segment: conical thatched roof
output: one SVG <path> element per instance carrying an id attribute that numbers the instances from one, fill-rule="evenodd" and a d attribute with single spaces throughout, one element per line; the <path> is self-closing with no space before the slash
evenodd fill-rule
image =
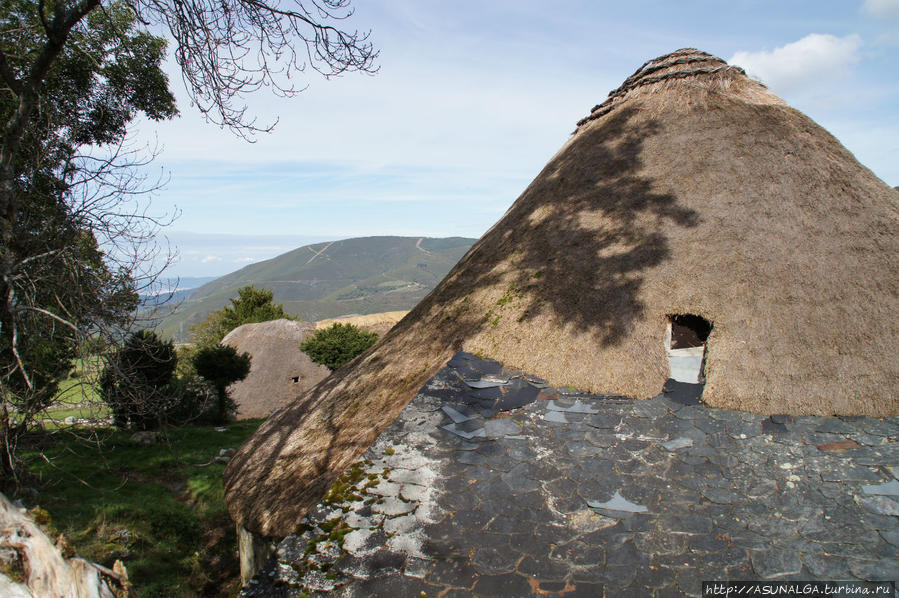
<path id="1" fill-rule="evenodd" d="M 690 48 L 648 62 L 588 116 L 517 201 L 430 294 L 379 343 L 264 424 L 231 461 L 225 474 L 228 506 L 236 522 L 264 535 L 285 536 L 338 475 L 388 426 L 416 392 L 459 349 L 482 354 L 561 385 L 644 398 L 658 394 L 668 375 L 665 341 L 670 314 L 697 314 L 714 324 L 706 351 L 704 402 L 713 406 L 765 413 L 899 415 L 899 207 L 896 193 L 864 167 L 832 136 L 735 67 Z"/>
<path id="2" fill-rule="evenodd" d="M 222 344 L 234 347 L 239 353 L 246 352 L 251 355 L 251 370 L 246 378 L 230 386 L 229 391 L 238 408 L 237 419 L 267 417 L 272 411 L 288 404 L 329 375 L 331 371 L 326 367 L 313 362 L 311 358 L 300 350 L 299 345 L 313 335 L 317 329 L 315 323 L 301 322 L 283 319 L 264 322 L 245 324 L 233 330 L 222 340 Z"/>

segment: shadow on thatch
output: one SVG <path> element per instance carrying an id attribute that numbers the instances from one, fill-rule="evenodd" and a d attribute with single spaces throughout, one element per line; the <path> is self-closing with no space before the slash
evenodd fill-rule
<path id="1" fill-rule="evenodd" d="M 675 195 L 653 191 L 653 181 L 637 174 L 642 166 L 641 157 L 644 140 L 657 132 L 655 121 L 632 123 L 636 108 L 622 108 L 609 117 L 603 127 L 579 132 L 564 153 L 551 161 L 496 228 L 487 233 L 466 262 L 465 283 L 452 287 L 456 295 L 443 293 L 443 300 L 462 299 L 467 289 L 505 284 L 507 300 L 524 309 L 517 321 L 526 323 L 540 314 L 550 313 L 558 326 L 570 325 L 593 334 L 599 344 L 615 345 L 644 310 L 639 295 L 644 270 L 659 265 L 671 256 L 665 230 L 669 226 L 694 227 L 700 221 L 696 211 L 679 205 Z M 508 259 L 515 269 L 515 274 L 497 272 L 494 266 L 501 259 Z M 491 322 L 462 322 L 464 331 Z M 494 253 L 494 259 L 484 261 L 484 250 Z M 547 197 L 555 198 L 548 209 Z M 483 320 L 497 316 L 495 310 Z M 602 219 L 602 229 L 594 223 Z"/>

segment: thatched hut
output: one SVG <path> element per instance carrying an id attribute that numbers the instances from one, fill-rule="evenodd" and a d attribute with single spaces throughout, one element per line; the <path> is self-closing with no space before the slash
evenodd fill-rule
<path id="1" fill-rule="evenodd" d="M 246 352 L 251 355 L 251 370 L 247 377 L 229 387 L 229 391 L 238 408 L 237 419 L 243 419 L 266 417 L 275 410 L 290 403 L 330 374 L 329 369 L 312 361 L 310 357 L 299 350 L 299 345 L 313 335 L 316 330 L 315 323 L 301 322 L 283 319 L 265 322 L 246 324 L 234 329 L 223 339 L 222 343 L 234 347 L 239 353 Z"/>
<path id="2" fill-rule="evenodd" d="M 896 192 L 861 165 L 834 137 L 735 67 L 705 53 L 689 48 L 649 61 L 578 124 L 577 130 L 514 204 L 428 296 L 372 348 L 267 421 L 236 454 L 225 472 L 228 507 L 237 523 L 263 536 L 287 535 L 339 473 L 349 466 L 395 418 L 415 393 L 458 349 L 485 355 L 560 385 L 644 398 L 658 394 L 669 375 L 668 349 L 678 320 L 704 323 L 704 401 L 711 406 L 765 413 L 899 415 L 899 204 Z"/>

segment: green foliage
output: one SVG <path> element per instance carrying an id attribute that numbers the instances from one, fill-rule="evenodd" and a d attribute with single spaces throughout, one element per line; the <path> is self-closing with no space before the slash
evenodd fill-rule
<path id="1" fill-rule="evenodd" d="M 65 378 L 75 355 L 106 344 L 101 337 L 125 326 L 138 301 L 128 262 L 108 253 L 125 239 L 140 239 L 146 214 L 136 214 L 130 202 L 138 190 L 128 174 L 123 155 L 104 162 L 99 151 L 85 150 L 85 146 L 115 145 L 123 140 L 127 124 L 141 112 L 155 121 L 177 113 L 161 63 L 165 53 L 165 40 L 146 33 L 134 13 L 122 2 L 111 2 L 77 23 L 39 81 L 35 95 L 23 90 L 34 83 L 28 73 L 46 54 L 47 19 L 66 10 L 62 5 L 42 14 L 36 3 L 14 0 L 0 3 L 0 46 L 7 92 L 0 94 L 0 120 L 6 124 L 3 157 L 9 159 L 0 198 L 5 207 L 0 214 L 0 391 L 7 408 L 0 411 L 0 482 L 15 478 L 15 442 L 39 413 L 60 401 L 59 383 Z M 11 126 L 20 117 L 21 128 Z"/>
<path id="2" fill-rule="evenodd" d="M 312 360 L 334 370 L 345 364 L 370 347 L 377 341 L 378 337 L 376 333 L 365 331 L 351 324 L 336 323 L 325 329 L 317 331 L 312 337 L 300 345 L 300 349 L 309 355 Z"/>
<path id="3" fill-rule="evenodd" d="M 193 357 L 193 363 L 197 374 L 211 383 L 215 387 L 217 398 L 217 406 L 214 414 L 216 423 L 224 423 L 236 410 L 236 406 L 226 390 L 229 385 L 246 377 L 250 370 L 251 358 L 248 353 L 239 354 L 232 346 L 218 345 L 217 346 L 200 348 Z"/>
<path id="4" fill-rule="evenodd" d="M 167 411 L 171 410 L 175 403 L 168 387 L 176 367 L 177 359 L 173 343 L 160 340 L 153 331 L 143 330 L 132 335 L 127 339 L 122 349 L 108 357 L 106 369 L 101 377 L 101 389 L 104 400 L 112 410 L 115 425 L 123 429 L 144 430 L 155 429 L 164 423 Z"/>
<path id="5" fill-rule="evenodd" d="M 273 291 L 266 289 L 258 289 L 252 286 L 246 286 L 238 289 L 238 297 L 230 299 L 231 305 L 219 310 L 215 310 L 202 322 L 191 328 L 193 344 L 199 347 L 212 347 L 219 344 L 224 337 L 232 330 L 244 324 L 262 322 L 280 319 L 294 319 L 284 311 L 282 304 L 273 304 Z"/>
<path id="6" fill-rule="evenodd" d="M 99 431 L 101 444 L 79 442 L 75 436 L 40 434 L 29 437 L 29 444 L 23 448 L 24 457 L 39 480 L 38 506 L 30 496 L 24 500 L 31 507 L 39 506 L 75 553 L 111 568 L 117 558 L 125 562 L 137 596 L 224 596 L 239 589 L 239 565 L 236 555 L 236 537 L 225 507 L 222 475 L 225 464 L 212 461 L 222 448 L 237 447 L 259 426 L 260 420 L 234 422 L 222 433 L 207 427 L 188 427 L 167 431 L 167 442 L 144 446 L 130 441 L 127 433 L 111 430 Z"/>

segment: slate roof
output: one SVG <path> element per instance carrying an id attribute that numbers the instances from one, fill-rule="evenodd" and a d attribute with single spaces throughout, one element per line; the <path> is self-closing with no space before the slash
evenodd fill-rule
<path id="1" fill-rule="evenodd" d="M 242 592 L 242 597 L 319 595 L 338 596 L 698 596 L 702 580 L 895 580 L 899 560 L 899 418 L 767 416 L 705 407 L 682 392 L 686 387 L 668 383 L 671 392 L 645 401 L 550 387 L 540 379 L 461 352 L 422 389 L 358 462 L 340 477 L 325 499 L 310 511 L 301 530 L 283 540 L 271 561 Z"/>

